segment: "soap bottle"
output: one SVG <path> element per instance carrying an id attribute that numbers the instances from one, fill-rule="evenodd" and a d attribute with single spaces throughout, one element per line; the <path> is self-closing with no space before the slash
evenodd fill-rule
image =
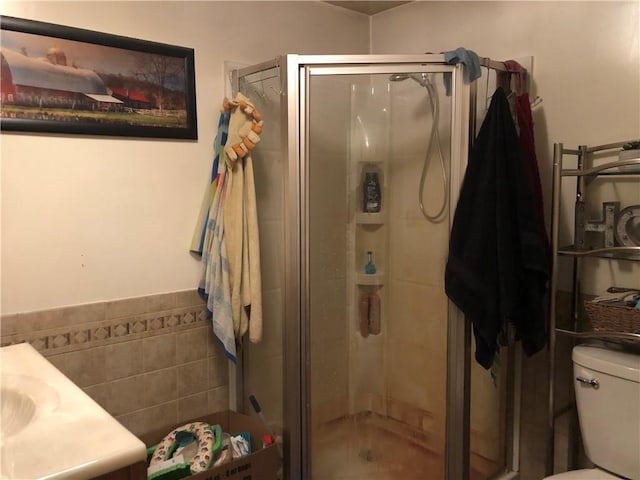
<path id="1" fill-rule="evenodd" d="M 365 265 L 364 270 L 366 274 L 375 274 L 376 272 L 376 267 L 374 263 L 373 262 L 373 256 L 372 251 L 367 251 L 367 262 Z"/>
<path id="2" fill-rule="evenodd" d="M 378 173 L 374 171 L 366 171 L 362 188 L 363 194 L 363 212 L 368 213 L 376 213 L 381 211 L 381 191 Z"/>

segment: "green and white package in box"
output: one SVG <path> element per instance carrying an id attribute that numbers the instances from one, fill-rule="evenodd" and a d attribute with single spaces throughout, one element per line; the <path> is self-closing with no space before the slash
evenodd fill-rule
<path id="1" fill-rule="evenodd" d="M 262 438 L 269 433 L 261 421 L 256 417 L 241 414 L 228 410 L 189 420 L 189 422 L 203 422 L 213 425 L 220 425 L 224 432 L 232 434 L 249 433 L 251 437 L 251 454 L 234 460 L 221 466 L 212 468 L 200 473 L 184 477 L 189 480 L 276 480 L 281 466 L 281 459 L 275 444 L 262 448 Z M 154 432 L 140 437 L 143 442 L 149 447 L 155 446 L 170 432 L 178 426 L 174 425 L 159 426 Z M 166 480 L 170 480 L 171 475 L 169 471 Z"/>

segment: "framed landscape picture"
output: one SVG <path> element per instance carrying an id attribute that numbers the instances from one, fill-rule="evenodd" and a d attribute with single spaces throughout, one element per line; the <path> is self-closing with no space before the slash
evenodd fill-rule
<path id="1" fill-rule="evenodd" d="M 12 131 L 189 139 L 197 139 L 197 123 L 195 93 L 194 49 L 6 16 L 0 16 L 0 54 L 1 58 L 0 83 L 0 126 L 3 131 Z"/>

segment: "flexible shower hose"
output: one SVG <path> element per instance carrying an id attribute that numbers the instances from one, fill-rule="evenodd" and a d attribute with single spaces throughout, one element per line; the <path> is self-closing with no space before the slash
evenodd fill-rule
<path id="1" fill-rule="evenodd" d="M 428 77 L 425 82 L 425 86 L 428 92 L 429 101 L 433 118 L 432 125 L 422 170 L 418 195 L 419 206 L 422 214 L 428 220 L 434 223 L 438 223 L 445 219 L 444 213 L 447 205 L 448 192 L 446 168 L 444 162 L 444 158 L 441 147 L 438 130 L 439 124 L 439 109 L 437 92 Z M 443 199 L 441 207 L 435 215 L 431 215 L 426 212 L 422 199 L 424 190 L 424 185 L 426 174 L 434 143 L 437 147 L 439 157 L 443 183 Z"/>

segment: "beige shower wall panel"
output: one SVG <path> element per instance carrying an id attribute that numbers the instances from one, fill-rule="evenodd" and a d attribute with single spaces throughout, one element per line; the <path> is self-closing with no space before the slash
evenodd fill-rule
<path id="1" fill-rule="evenodd" d="M 387 382 L 389 389 L 389 397 L 420 409 L 433 415 L 444 418 L 444 412 L 445 396 L 444 387 L 446 383 L 446 362 L 431 357 L 428 349 L 410 343 L 397 341 L 390 342 L 388 356 L 389 365 Z"/>
<path id="2" fill-rule="evenodd" d="M 283 244 L 284 240 L 283 227 L 283 222 L 280 220 L 265 220 L 259 222 L 259 228 L 261 255 L 261 272 L 262 288 L 263 292 L 280 288 L 283 286 L 283 265 L 284 259 Z"/>
<path id="3" fill-rule="evenodd" d="M 392 218 L 389 240 L 390 248 L 390 263 L 389 274 L 392 279 L 437 287 L 441 295 L 444 282 L 444 276 L 448 247 L 449 235 L 447 222 L 434 224 L 426 220 L 420 215 L 419 217 L 401 218 Z M 405 203 L 416 202 L 417 196 L 417 187 L 414 192 L 399 191 L 398 195 L 414 198 L 405 198 Z M 432 207 L 433 203 L 427 203 L 426 208 Z"/>
<path id="4" fill-rule="evenodd" d="M 405 281 L 391 280 L 386 325 L 388 335 L 386 353 L 387 369 L 386 373 L 388 410 L 390 415 L 433 434 L 438 439 L 443 439 L 445 411 L 447 336 L 447 300 L 441 288 Z M 440 445 L 440 440 L 436 440 L 434 445 Z"/>
<path id="5" fill-rule="evenodd" d="M 262 81 L 258 80 L 258 76 L 253 76 L 248 79 L 253 82 L 242 90 L 252 101 L 264 119 L 264 128 L 259 145 L 253 152 L 253 163 L 259 226 L 261 263 L 263 322 L 263 335 L 261 343 L 253 344 L 247 338 L 244 344 L 245 353 L 244 358 L 245 364 L 244 399 L 245 407 L 250 409 L 248 402 L 248 395 L 255 395 L 260 403 L 266 419 L 272 423 L 281 425 L 283 414 L 283 358 L 284 252 L 284 192 L 283 183 L 285 168 L 285 158 L 282 152 L 281 136 L 279 78 L 272 78 Z M 261 76 L 273 75 L 276 71 L 271 71 Z"/>
<path id="6" fill-rule="evenodd" d="M 426 89 L 420 86 L 412 80 L 391 83 L 391 119 L 392 127 L 391 144 L 393 154 L 397 156 L 409 156 L 425 154 L 432 117 Z"/>
<path id="7" fill-rule="evenodd" d="M 346 417 L 349 406 L 349 393 L 345 390 L 335 397 L 326 400 L 314 402 L 311 411 L 311 420 L 312 436 L 314 430 L 329 422 Z"/>
<path id="8" fill-rule="evenodd" d="M 311 404 L 312 425 L 316 426 L 320 424 L 347 415 L 348 409 L 349 375 L 347 342 L 344 338 L 339 340 L 314 340 L 311 345 Z"/>
<path id="9" fill-rule="evenodd" d="M 345 338 L 338 340 L 317 340 L 312 343 L 311 348 L 311 362 L 316 367 L 311 369 L 311 384 L 314 398 L 321 402 L 334 397 L 338 396 L 345 387 L 348 379 L 346 366 L 348 359 L 346 354 L 347 350 L 347 343 Z"/>
<path id="10" fill-rule="evenodd" d="M 444 439 L 444 431 L 446 407 L 446 358 L 441 359 L 433 356 L 429 349 L 414 344 L 401 341 L 389 341 L 388 352 L 387 388 L 388 414 L 394 418 L 417 428 L 427 431 L 439 439 Z"/>
<path id="11" fill-rule="evenodd" d="M 392 281 L 390 285 L 389 306 L 389 317 L 387 321 L 387 329 L 390 342 L 403 342 L 427 349 L 429 359 L 437 359 L 445 363 L 446 357 L 447 329 L 447 299 L 440 287 L 435 287 L 404 281 Z M 443 375 L 447 374 L 445 368 Z"/>
<path id="12" fill-rule="evenodd" d="M 260 145 L 254 152 L 282 152 L 281 137 L 281 112 L 280 97 L 272 91 L 267 90 L 267 96 L 263 98 L 247 90 L 246 93 L 253 102 L 256 108 L 263 117 L 263 133 L 261 134 Z M 277 78 L 267 81 L 271 83 Z"/>
<path id="13" fill-rule="evenodd" d="M 261 141 L 259 145 L 254 152 L 253 163 L 256 197 L 259 222 L 280 221 L 283 219 L 284 198 L 283 182 L 284 170 L 284 159 L 281 151 L 263 149 L 263 144 Z M 281 244 L 277 244 L 274 248 L 281 248 Z"/>
<path id="14" fill-rule="evenodd" d="M 316 154 L 337 153 L 339 161 L 346 166 L 346 154 L 348 145 L 350 110 L 351 80 L 347 77 L 342 76 L 320 77 L 316 76 L 311 78 L 309 120 L 309 146 L 311 154 L 311 168 L 315 168 Z"/>
<path id="15" fill-rule="evenodd" d="M 274 423 L 281 426 L 283 413 L 282 407 L 283 403 L 283 377 L 284 365 L 282 354 L 270 355 L 267 354 L 263 355 L 258 351 L 259 344 L 250 346 L 246 368 L 247 376 L 245 384 L 245 402 L 247 402 L 249 395 L 255 395 L 259 402 L 265 417 L 269 423 Z"/>
<path id="16" fill-rule="evenodd" d="M 310 211 L 312 225 L 319 218 L 324 218 L 328 217 L 344 228 L 347 216 L 347 173 L 346 150 L 338 153 L 323 153 L 312 151 L 311 156 L 311 163 L 309 167 L 309 174 L 310 184 L 308 188 Z"/>
<path id="17" fill-rule="evenodd" d="M 389 165 L 389 199 L 392 218 L 403 218 L 412 222 L 420 221 L 424 223 L 429 223 L 423 216 L 420 211 L 418 202 L 419 198 L 420 178 L 425 159 L 424 154 L 404 155 L 395 154 Z M 427 213 L 433 215 L 437 213 L 442 204 L 443 198 L 447 193 L 443 184 L 441 167 L 437 158 L 433 157 L 429 162 L 422 197 L 423 204 Z M 448 248 L 446 243 L 438 243 L 436 251 L 445 256 Z M 450 164 L 445 156 L 445 165 Z M 439 242 L 443 242 L 442 237 L 439 235 Z"/>
<path id="18" fill-rule="evenodd" d="M 308 194 L 309 208 L 310 286 L 311 290 L 310 307 L 311 414 L 313 427 L 348 414 L 349 375 L 346 307 L 347 277 L 347 194 L 348 168 L 347 159 L 350 86 L 345 77 L 312 77 L 311 84 L 309 140 L 308 189 L 303 194 Z"/>
<path id="19" fill-rule="evenodd" d="M 311 315 L 311 337 L 313 342 L 318 340 L 323 341 L 340 341 L 345 339 L 350 331 L 354 331 L 356 327 L 356 322 L 347 322 L 346 298 L 347 292 L 346 280 L 343 278 L 319 280 L 312 282 L 312 296 L 310 301 Z"/>
<path id="20" fill-rule="evenodd" d="M 332 268 L 316 270 L 315 275 L 312 270 L 310 309 L 310 350 L 311 372 L 310 378 L 311 386 L 311 413 L 313 426 L 344 416 L 348 413 L 349 371 L 349 361 L 346 307 L 346 281 L 344 277 L 344 258 L 341 264 L 334 265 L 337 269 Z M 332 272 L 337 272 L 342 278 L 328 278 Z M 339 251 L 345 252 L 344 243 Z"/>
<path id="21" fill-rule="evenodd" d="M 381 413 L 379 408 L 375 409 L 374 399 L 383 398 L 385 391 L 385 373 L 384 352 L 385 338 L 384 327 L 381 335 L 372 335 L 364 339 L 356 328 L 350 328 L 350 343 L 349 356 L 350 380 L 349 387 L 351 395 L 350 413 L 371 412 Z"/>
<path id="22" fill-rule="evenodd" d="M 330 279 L 346 278 L 346 241 L 346 223 L 340 215 L 334 217 L 317 215 L 311 219 L 310 239 L 310 279 L 312 285 L 319 281 L 324 281 Z M 312 291 L 313 296 L 323 297 L 323 292 Z"/>
<path id="23" fill-rule="evenodd" d="M 261 342 L 256 344 L 246 341 L 245 366 L 246 377 L 245 382 L 245 403 L 249 395 L 254 394 L 260 403 L 266 418 L 270 421 L 281 425 L 282 421 L 283 389 L 283 337 L 282 333 L 283 323 L 283 310 L 282 291 L 279 287 L 263 291 L 263 337 Z"/>

